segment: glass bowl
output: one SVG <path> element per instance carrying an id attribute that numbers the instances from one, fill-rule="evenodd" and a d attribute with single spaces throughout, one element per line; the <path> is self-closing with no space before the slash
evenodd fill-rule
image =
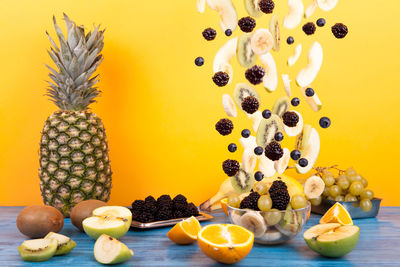
<path id="1" fill-rule="evenodd" d="M 254 239 L 257 244 L 271 245 L 282 244 L 292 239 L 300 232 L 301 232 L 309 217 L 311 209 L 311 205 L 309 201 L 305 208 L 294 210 L 286 210 L 278 211 L 280 210 L 268 211 L 257 211 L 246 209 L 242 209 L 234 208 L 228 205 L 227 206 L 231 223 L 242 226 L 254 233 L 255 238 Z"/>

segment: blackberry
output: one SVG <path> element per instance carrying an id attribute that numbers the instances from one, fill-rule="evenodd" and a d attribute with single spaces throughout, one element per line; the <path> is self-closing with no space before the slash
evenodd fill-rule
<path id="1" fill-rule="evenodd" d="M 297 106 L 301 103 L 300 102 L 299 98 L 295 97 L 293 98 L 292 98 L 291 103 L 293 106 Z"/>
<path id="2" fill-rule="evenodd" d="M 282 133 L 281 132 L 277 132 L 274 137 L 275 140 L 279 142 L 283 140 L 284 137 Z"/>
<path id="3" fill-rule="evenodd" d="M 262 114 L 263 118 L 268 119 L 271 117 L 271 111 L 267 109 L 263 111 Z"/>
<path id="4" fill-rule="evenodd" d="M 258 145 L 255 149 L 254 147 L 254 153 L 257 155 L 262 155 L 263 153 L 263 148 L 259 146 Z"/>
<path id="5" fill-rule="evenodd" d="M 172 205 L 172 200 L 170 196 L 168 195 L 161 195 L 157 200 L 157 204 L 159 208 L 163 206 L 171 207 Z"/>
<path id="6" fill-rule="evenodd" d="M 259 102 L 256 97 L 250 96 L 248 96 L 244 98 L 241 104 L 242 109 L 247 112 L 247 113 L 252 114 L 258 110 L 259 106 Z"/>
<path id="7" fill-rule="evenodd" d="M 225 31 L 225 35 L 227 36 L 231 36 L 232 34 L 232 30 L 228 29 Z"/>
<path id="8" fill-rule="evenodd" d="M 325 19 L 323 18 L 319 18 L 316 22 L 317 26 L 319 27 L 323 27 L 326 23 Z"/>
<path id="9" fill-rule="evenodd" d="M 259 210 L 258 205 L 258 199 L 260 198 L 260 194 L 256 192 L 253 192 L 251 193 L 241 201 L 240 205 L 240 209 L 246 209 Z"/>
<path id="10" fill-rule="evenodd" d="M 157 202 L 153 196 L 149 195 L 149 196 L 145 198 L 145 203 L 152 203 L 156 204 L 156 202 Z"/>
<path id="11" fill-rule="evenodd" d="M 237 149 L 237 145 L 233 143 L 232 143 L 228 145 L 228 151 L 232 153 L 236 151 Z"/>
<path id="12" fill-rule="evenodd" d="M 291 36 L 289 36 L 286 41 L 288 45 L 289 44 L 290 45 L 294 43 L 294 38 Z"/>
<path id="13" fill-rule="evenodd" d="M 261 181 L 264 177 L 264 175 L 261 171 L 257 171 L 254 175 L 256 181 Z"/>
<path id="14" fill-rule="evenodd" d="M 335 25 L 331 27 L 331 30 L 333 34 L 336 38 L 340 39 L 344 38 L 347 34 L 348 33 L 348 29 L 347 26 L 341 23 L 336 23 Z"/>
<path id="15" fill-rule="evenodd" d="M 185 212 L 187 209 L 187 203 L 184 203 L 177 202 L 173 203 L 173 206 L 174 210 L 179 210 L 183 212 Z"/>
<path id="16" fill-rule="evenodd" d="M 251 83 L 254 85 L 256 85 L 262 82 L 262 80 L 265 74 L 265 71 L 263 67 L 256 65 L 254 65 L 254 66 L 246 70 L 245 75 L 246 79 Z"/>
<path id="17" fill-rule="evenodd" d="M 164 207 L 162 208 L 157 211 L 156 218 L 158 220 L 168 220 L 173 218 L 173 214 L 172 209 Z"/>
<path id="18" fill-rule="evenodd" d="M 195 60 L 195 65 L 198 66 L 202 66 L 204 63 L 204 58 L 202 57 L 197 57 Z"/>
<path id="19" fill-rule="evenodd" d="M 240 165 L 238 161 L 234 160 L 233 160 L 227 159 L 229 160 L 225 160 L 222 165 L 223 169 L 223 170 L 227 175 L 231 177 L 235 175 L 239 170 L 240 169 Z"/>
<path id="20" fill-rule="evenodd" d="M 238 22 L 238 25 L 243 32 L 252 32 L 255 27 L 256 27 L 256 23 L 255 19 L 254 19 L 249 16 L 241 18 Z"/>
<path id="21" fill-rule="evenodd" d="M 327 117 L 321 117 L 319 121 L 320 126 L 323 128 L 328 128 L 330 126 L 331 122 L 329 118 Z"/>
<path id="22" fill-rule="evenodd" d="M 272 141 L 266 146 L 265 150 L 265 154 L 270 160 L 275 161 L 280 159 L 283 155 L 283 150 L 278 142 L 274 141 Z"/>
<path id="23" fill-rule="evenodd" d="M 145 201 L 141 200 L 135 200 L 132 204 L 132 210 L 135 212 L 139 212 L 143 211 L 144 205 L 145 205 Z"/>
<path id="24" fill-rule="evenodd" d="M 173 217 L 176 218 L 182 218 L 186 217 L 184 212 L 180 210 L 175 210 L 173 213 Z"/>
<path id="25" fill-rule="evenodd" d="M 189 203 L 187 207 L 187 209 L 190 214 L 189 216 L 199 216 L 199 212 L 198 209 L 194 203 Z"/>
<path id="26" fill-rule="evenodd" d="M 145 203 L 143 210 L 143 212 L 147 212 L 153 214 L 155 214 L 156 213 L 158 209 L 156 203 Z"/>
<path id="27" fill-rule="evenodd" d="M 298 160 L 301 156 L 301 152 L 298 150 L 293 150 L 290 155 L 293 160 Z"/>
<path id="28" fill-rule="evenodd" d="M 211 28 L 206 28 L 202 33 L 203 37 L 208 41 L 214 40 L 216 36 L 216 30 L 215 30 Z"/>
<path id="29" fill-rule="evenodd" d="M 220 134 L 224 136 L 229 135 L 232 131 L 234 127 L 232 121 L 228 119 L 221 119 L 216 123 L 215 128 Z"/>
<path id="30" fill-rule="evenodd" d="M 172 203 L 181 203 L 186 205 L 187 203 L 187 198 L 181 194 L 179 194 L 175 196 L 172 201 L 174 202 Z"/>
<path id="31" fill-rule="evenodd" d="M 316 29 L 316 27 L 314 23 L 313 22 L 309 22 L 305 24 L 304 24 L 302 28 L 304 32 L 308 35 L 311 35 L 315 33 Z"/>
<path id="32" fill-rule="evenodd" d="M 283 181 L 279 180 L 275 180 L 271 186 L 269 190 L 269 192 L 273 205 L 272 203 L 272 208 L 275 208 L 279 210 L 285 210 L 290 201 L 290 196 L 288 192 L 287 186 Z"/>
<path id="33" fill-rule="evenodd" d="M 251 133 L 250 130 L 246 129 L 244 129 L 243 131 L 242 129 L 241 135 L 242 137 L 247 138 L 249 137 Z"/>
<path id="34" fill-rule="evenodd" d="M 213 82 L 218 86 L 221 87 L 226 86 L 229 80 L 229 75 L 227 73 L 220 71 L 218 72 L 216 72 L 212 78 Z"/>
<path id="35" fill-rule="evenodd" d="M 154 221 L 155 218 L 154 215 L 148 212 L 144 212 L 140 214 L 136 217 L 137 222 L 138 221 L 144 223 L 146 223 Z"/>
<path id="36" fill-rule="evenodd" d="M 282 117 L 283 121 L 284 124 L 289 127 L 295 127 L 299 121 L 299 116 L 294 112 L 288 111 L 284 113 Z"/>
<path id="37" fill-rule="evenodd" d="M 275 6 L 273 1 L 271 0 L 261 0 L 259 3 L 259 7 L 262 12 L 268 14 L 272 13 L 274 9 Z"/>

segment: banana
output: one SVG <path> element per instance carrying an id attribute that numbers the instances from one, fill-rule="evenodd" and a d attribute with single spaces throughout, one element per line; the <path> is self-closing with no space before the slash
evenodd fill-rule
<path id="1" fill-rule="evenodd" d="M 243 153 L 242 160 L 242 166 L 244 170 L 248 173 L 253 173 L 255 167 L 257 162 L 257 155 L 255 155 L 253 149 L 249 148 L 246 148 Z"/>
<path id="2" fill-rule="evenodd" d="M 317 0 L 318 7 L 322 10 L 325 11 L 329 11 L 331 10 L 337 5 L 338 1 L 339 0 Z"/>
<path id="3" fill-rule="evenodd" d="M 307 198 L 310 199 L 314 199 L 319 197 L 323 192 L 325 188 L 325 184 L 322 179 L 318 176 L 314 176 L 316 175 L 310 177 L 305 181 L 304 188 L 304 192 Z"/>
<path id="4" fill-rule="evenodd" d="M 259 163 L 259 171 L 261 171 L 264 175 L 265 178 L 271 177 L 275 175 L 276 171 L 274 167 L 274 162 L 269 159 L 264 155 L 261 155 Z"/>
<path id="5" fill-rule="evenodd" d="M 300 44 L 298 44 L 295 49 L 295 51 L 294 55 L 290 56 L 288 59 L 287 63 L 289 67 L 294 65 L 296 63 L 300 56 L 302 51 L 302 45 Z"/>
<path id="6" fill-rule="evenodd" d="M 199 13 L 204 13 L 205 10 L 206 0 L 197 0 L 196 3 L 197 9 Z"/>
<path id="7" fill-rule="evenodd" d="M 233 224 L 240 225 L 240 220 L 241 218 L 240 211 L 232 210 L 234 211 L 231 211 L 230 217 Z"/>
<path id="8" fill-rule="evenodd" d="M 294 127 L 289 127 L 284 124 L 283 123 L 283 127 L 284 129 L 286 134 L 291 137 L 299 135 L 302 132 L 303 128 L 303 119 L 300 113 L 296 111 L 292 110 L 291 111 L 291 112 L 295 112 L 298 115 L 299 119 L 299 120 L 296 126 Z"/>
<path id="9" fill-rule="evenodd" d="M 227 29 L 231 29 L 233 33 L 237 25 L 237 15 L 236 10 L 231 0 L 207 0 L 207 4 L 208 4 L 210 8 L 218 12 L 220 16 L 220 25 L 224 33 Z"/>
<path id="10" fill-rule="evenodd" d="M 316 0 L 313 0 L 311 4 L 306 8 L 304 15 L 305 18 L 308 18 L 312 16 L 312 15 L 315 11 L 318 6 L 318 5 Z"/>
<path id="11" fill-rule="evenodd" d="M 244 149 L 245 151 L 248 148 L 252 149 L 253 151 L 256 146 L 257 148 L 256 138 L 254 136 L 250 136 L 247 138 L 241 137 L 239 140 L 239 141 Z"/>
<path id="12" fill-rule="evenodd" d="M 269 52 L 265 54 L 259 56 L 261 62 L 264 67 L 265 71 L 265 74 L 263 78 L 263 85 L 265 89 L 269 92 L 272 92 L 276 90 L 278 83 L 278 78 L 277 69 L 275 61 L 273 57 Z"/>
<path id="13" fill-rule="evenodd" d="M 296 82 L 300 87 L 304 87 L 308 86 L 313 82 L 317 75 L 321 67 L 323 60 L 323 51 L 322 47 L 318 42 L 314 42 L 311 46 L 308 53 L 308 61 L 309 61 L 307 66 L 300 70 L 296 78 Z"/>
<path id="14" fill-rule="evenodd" d="M 279 231 L 275 230 L 276 231 L 266 233 L 261 239 L 269 242 L 278 241 L 282 238 L 282 234 Z"/>
<path id="15" fill-rule="evenodd" d="M 212 197 L 204 202 L 200 205 L 200 210 L 206 211 L 210 211 L 212 206 L 216 203 L 220 201 L 222 199 L 229 196 L 229 195 L 234 193 L 236 192 L 234 188 L 232 186 L 230 177 L 227 177 L 220 186 L 219 191 Z"/>
<path id="16" fill-rule="evenodd" d="M 320 110 L 322 108 L 322 104 L 316 92 L 315 92 L 313 96 L 311 97 L 306 96 L 305 91 L 308 88 L 306 87 L 302 87 L 301 89 L 303 94 L 306 101 L 310 106 L 312 110 L 316 112 Z"/>
<path id="17" fill-rule="evenodd" d="M 259 110 L 252 114 L 250 114 L 246 113 L 248 117 L 252 122 L 252 127 L 255 133 L 257 130 L 259 126 L 262 119 L 263 119 L 262 114 L 260 110 Z"/>
<path id="18" fill-rule="evenodd" d="M 265 234 L 266 230 L 267 232 L 267 227 L 264 221 L 264 219 L 258 212 L 254 211 L 248 211 L 243 215 L 241 216 L 240 221 L 240 225 L 253 232 L 255 237 L 260 237 Z"/>
<path id="19" fill-rule="evenodd" d="M 274 167 L 276 171 L 279 175 L 283 173 L 286 169 L 288 165 L 290 158 L 290 152 L 288 148 L 284 148 L 283 151 L 283 155 L 278 161 L 274 162 Z"/>
<path id="20" fill-rule="evenodd" d="M 233 117 L 237 117 L 237 111 L 236 106 L 232 98 L 229 94 L 223 94 L 222 97 L 222 102 L 224 110 L 228 116 Z"/>
<path id="21" fill-rule="evenodd" d="M 251 42 L 250 40 L 251 47 L 254 53 L 258 55 L 266 54 L 267 53 L 273 48 L 274 44 L 274 39 L 272 35 L 269 30 L 264 28 L 260 28 L 260 29 L 255 30 L 251 37 Z"/>
<path id="22" fill-rule="evenodd" d="M 225 72 L 230 76 L 228 85 L 231 81 L 233 76 L 233 69 L 230 63 L 230 60 L 236 55 L 237 41 L 237 37 L 235 37 L 226 42 L 218 51 L 214 59 L 213 65 L 213 69 L 214 73 L 221 71 Z"/>
<path id="23" fill-rule="evenodd" d="M 288 0 L 289 11 L 287 15 L 285 17 L 283 22 L 283 26 L 288 29 L 294 29 L 301 21 L 303 16 L 304 10 L 304 6 L 302 0 Z"/>
<path id="24" fill-rule="evenodd" d="M 270 31 L 274 39 L 273 45 L 273 49 L 277 52 L 279 51 L 280 47 L 280 31 L 278 17 L 276 14 L 272 16 L 270 22 Z"/>
<path id="25" fill-rule="evenodd" d="M 290 84 L 291 80 L 289 79 L 289 75 L 285 74 L 282 74 L 282 79 L 284 86 L 285 91 L 288 97 L 291 97 L 291 89 Z"/>

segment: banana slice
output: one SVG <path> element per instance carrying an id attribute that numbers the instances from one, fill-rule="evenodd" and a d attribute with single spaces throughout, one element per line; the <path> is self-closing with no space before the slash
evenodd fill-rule
<path id="1" fill-rule="evenodd" d="M 206 0 L 197 0 L 196 3 L 197 9 L 199 13 L 204 13 L 205 10 Z"/>
<path id="2" fill-rule="evenodd" d="M 235 37 L 226 42 L 218 51 L 214 59 L 213 65 L 213 69 L 214 73 L 221 71 L 225 72 L 230 76 L 228 84 L 231 82 L 233 75 L 233 69 L 230 63 L 230 60 L 236 55 L 237 41 L 237 37 Z"/>
<path id="3" fill-rule="evenodd" d="M 262 14 L 261 9 L 260 11 L 259 4 L 260 0 L 244 0 L 246 10 L 250 16 L 257 18 L 261 16 Z"/>
<path id="4" fill-rule="evenodd" d="M 265 178 L 268 178 L 274 176 L 276 172 L 274 165 L 274 162 L 272 161 L 263 154 L 260 158 L 259 165 L 259 171 L 261 171 L 264 175 Z"/>
<path id="5" fill-rule="evenodd" d="M 236 106 L 232 98 L 229 94 L 223 94 L 222 97 L 222 102 L 224 110 L 228 116 L 233 117 L 237 117 L 237 111 Z"/>
<path id="6" fill-rule="evenodd" d="M 264 28 L 260 28 L 260 29 L 255 30 L 251 38 L 251 47 L 254 53 L 258 55 L 260 55 L 268 53 L 272 48 L 274 44 L 274 39 L 272 35 L 269 30 Z"/>
<path id="7" fill-rule="evenodd" d="M 270 22 L 270 31 L 273 37 L 274 42 L 273 43 L 273 49 L 277 52 L 279 51 L 280 47 L 280 31 L 278 17 L 276 14 L 272 16 Z"/>
<path id="8" fill-rule="evenodd" d="M 287 63 L 289 67 L 294 65 L 296 63 L 300 56 L 302 51 L 302 45 L 300 44 L 298 44 L 295 49 L 295 51 L 294 55 L 290 56 L 288 59 Z"/>
<path id="9" fill-rule="evenodd" d="M 304 174 L 311 170 L 315 163 L 318 157 L 320 149 L 320 138 L 318 133 L 315 129 L 310 126 L 306 128 L 311 128 L 310 129 L 309 131 L 308 138 L 304 133 L 302 139 L 303 144 L 301 149 L 299 149 L 303 158 L 305 158 L 308 160 L 308 164 L 306 167 L 302 167 L 297 163 L 295 164 L 296 170 L 299 174 Z M 304 130 L 306 127 L 304 125 Z"/>
<path id="10" fill-rule="evenodd" d="M 252 122 L 252 127 L 255 133 L 257 130 L 259 126 L 262 119 L 263 119 L 262 114 L 260 110 L 259 110 L 252 114 L 250 114 L 246 113 L 249 118 Z"/>
<path id="11" fill-rule="evenodd" d="M 224 33 L 227 29 L 231 29 L 233 33 L 237 25 L 237 15 L 236 10 L 231 0 L 207 0 L 207 4 L 208 4 L 210 8 L 218 12 L 220 16 L 220 25 Z"/>
<path id="12" fill-rule="evenodd" d="M 296 126 L 294 127 L 289 127 L 284 124 L 283 123 L 283 127 L 284 129 L 286 134 L 291 137 L 296 136 L 302 132 L 303 128 L 303 119 L 300 113 L 296 111 L 292 110 L 291 111 L 291 112 L 295 112 L 299 117 L 299 120 Z"/>
<path id="13" fill-rule="evenodd" d="M 322 108 L 322 104 L 317 94 L 318 93 L 313 93 L 315 94 L 311 97 L 306 96 L 305 91 L 307 89 L 306 87 L 302 87 L 301 89 L 303 94 L 306 101 L 310 106 L 312 110 L 316 112 L 320 110 Z"/>
<path id="14" fill-rule="evenodd" d="M 253 211 L 248 211 L 243 215 L 241 216 L 240 221 L 240 225 L 253 232 L 255 237 L 260 237 L 266 233 L 267 227 L 262 216 L 257 212 Z"/>
<path id="15" fill-rule="evenodd" d="M 329 11 L 331 10 L 337 5 L 338 1 L 339 0 L 317 0 L 318 7 L 324 11 Z"/>
<path id="16" fill-rule="evenodd" d="M 314 176 L 316 175 L 310 177 L 305 181 L 304 188 L 304 192 L 307 198 L 310 199 L 314 199 L 319 197 L 323 192 L 325 188 L 325 184 L 322 179 L 318 176 Z"/>
<path id="17" fill-rule="evenodd" d="M 288 148 L 284 148 L 283 151 L 283 155 L 278 161 L 274 162 L 274 167 L 276 171 L 279 175 L 283 174 L 287 167 L 290 159 L 290 152 Z"/>
<path id="18" fill-rule="evenodd" d="M 248 138 L 241 137 L 239 140 L 239 141 L 245 151 L 248 148 L 254 151 L 254 148 L 257 147 L 256 139 L 257 138 L 253 136 L 249 136 Z"/>
<path id="19" fill-rule="evenodd" d="M 241 223 L 240 218 L 241 218 L 240 211 L 234 210 L 232 211 L 231 212 L 230 217 L 233 224 L 240 225 L 240 221 Z"/>
<path id="20" fill-rule="evenodd" d="M 268 53 L 259 56 L 261 62 L 264 66 L 265 72 L 265 74 L 263 78 L 263 85 L 268 92 L 272 92 L 275 91 L 278 85 L 278 78 L 277 69 L 275 61 L 273 57 L 270 53 Z"/>
<path id="21" fill-rule="evenodd" d="M 285 91 L 288 97 L 291 97 L 291 91 L 290 84 L 291 80 L 289 79 L 289 75 L 285 74 L 282 74 L 282 78 L 284 86 Z"/>
<path id="22" fill-rule="evenodd" d="M 285 17 L 283 22 L 283 26 L 288 29 L 294 29 L 301 21 L 303 16 L 304 10 L 304 6 L 302 0 L 288 0 L 289 11 L 287 15 Z"/>
<path id="23" fill-rule="evenodd" d="M 318 42 L 314 42 L 311 46 L 308 53 L 308 57 L 309 61 L 307 66 L 300 70 L 296 78 L 296 82 L 300 87 L 304 87 L 308 86 L 313 82 L 317 75 L 321 67 L 323 60 L 323 51 L 321 46 Z"/>
<path id="24" fill-rule="evenodd" d="M 312 15 L 315 11 L 318 6 L 318 5 L 316 0 L 313 0 L 311 4 L 306 8 L 304 15 L 305 18 L 308 18 L 312 16 Z"/>
<path id="25" fill-rule="evenodd" d="M 242 166 L 244 170 L 248 173 L 253 173 L 254 170 L 257 162 L 257 155 L 255 155 L 253 149 L 249 148 L 246 148 L 243 153 L 242 160 Z"/>

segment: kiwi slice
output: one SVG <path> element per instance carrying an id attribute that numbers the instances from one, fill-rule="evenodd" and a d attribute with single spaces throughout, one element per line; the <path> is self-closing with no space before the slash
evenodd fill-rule
<path id="1" fill-rule="evenodd" d="M 286 96 L 285 96 L 276 100 L 276 101 L 273 107 L 272 112 L 272 113 L 276 114 L 280 117 L 282 117 L 282 116 L 285 112 L 289 110 L 290 106 L 290 99 Z"/>
<path id="2" fill-rule="evenodd" d="M 312 128 L 312 126 L 307 124 L 305 124 L 302 131 L 296 138 L 296 149 L 298 150 L 303 154 L 305 148 L 308 142 Z"/>
<path id="3" fill-rule="evenodd" d="M 241 105 L 245 97 L 252 96 L 256 98 L 259 102 L 260 104 L 260 97 L 256 90 L 250 85 L 246 83 L 238 83 L 235 88 L 233 95 L 235 101 L 239 107 L 239 108 L 243 110 Z"/>
<path id="4" fill-rule="evenodd" d="M 264 119 L 261 121 L 257 131 L 256 141 L 257 145 L 262 147 L 265 148 L 268 144 L 270 142 L 275 139 L 274 138 L 274 137 L 277 132 L 281 132 L 283 131 L 282 122 L 278 115 L 274 114 L 273 113 L 269 119 Z"/>
<path id="5" fill-rule="evenodd" d="M 55 255 L 63 255 L 68 254 L 74 247 L 75 249 L 76 244 L 72 239 L 68 237 L 57 233 L 51 232 L 45 236 L 45 239 L 55 239 L 59 242 L 58 243 L 57 249 Z"/>
<path id="6" fill-rule="evenodd" d="M 256 55 L 253 51 L 251 47 L 251 33 L 247 33 L 243 35 L 238 39 L 237 50 L 237 57 L 238 61 L 242 67 L 248 68 L 256 64 Z"/>
<path id="7" fill-rule="evenodd" d="M 258 18 L 259 17 L 263 14 L 262 13 L 259 7 L 259 4 L 260 0 L 244 0 L 244 2 L 246 10 L 250 16 Z"/>
<path id="8" fill-rule="evenodd" d="M 24 261 L 37 262 L 41 262 L 49 260 L 56 253 L 58 242 L 56 239 L 34 239 L 30 240 L 25 240 L 18 248 L 19 253 Z"/>
<path id="9" fill-rule="evenodd" d="M 253 187 L 253 185 L 255 181 L 254 176 L 244 170 L 245 169 L 240 168 L 236 175 L 232 176 L 231 179 L 231 183 L 234 189 L 239 193 L 245 193 L 250 191 Z"/>

